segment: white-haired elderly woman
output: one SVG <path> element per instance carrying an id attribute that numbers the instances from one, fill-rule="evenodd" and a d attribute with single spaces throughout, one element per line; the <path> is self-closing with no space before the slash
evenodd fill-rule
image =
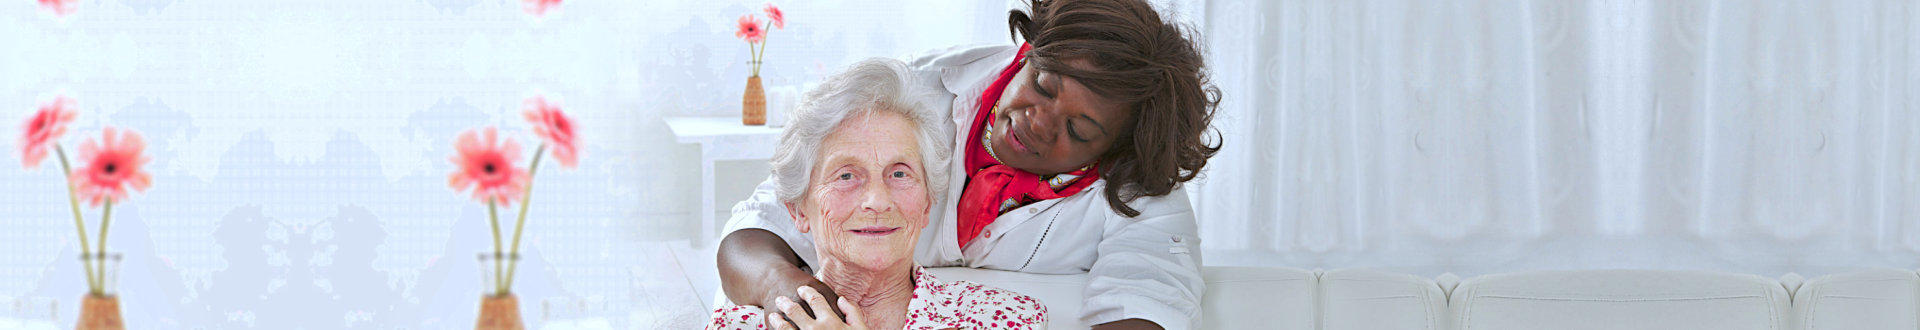
<path id="1" fill-rule="evenodd" d="M 814 276 L 839 295 L 838 301 L 830 303 L 811 286 L 798 287 L 797 296 L 808 301 L 809 309 L 783 297 L 776 300 L 776 314 L 754 306 L 730 306 L 717 309 L 707 329 L 760 329 L 770 324 L 777 328 L 842 329 L 1044 328 L 1046 308 L 1038 300 L 1012 292 L 965 281 L 943 282 L 922 271 L 914 261 L 914 249 L 928 223 L 929 213 L 946 192 L 950 148 L 945 143 L 953 134 L 951 124 L 943 122 L 941 110 L 913 100 L 926 90 L 915 85 L 905 62 L 875 58 L 856 63 L 806 94 L 802 105 L 792 113 L 771 164 L 778 199 L 784 204 L 798 230 L 809 235 L 817 245 Z M 847 313 L 845 321 L 827 310 L 832 305 Z"/>

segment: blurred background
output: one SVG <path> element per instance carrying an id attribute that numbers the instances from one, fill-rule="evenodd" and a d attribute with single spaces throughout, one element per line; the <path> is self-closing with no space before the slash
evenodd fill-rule
<path id="1" fill-rule="evenodd" d="M 485 206 L 446 186 L 457 133 L 492 125 L 529 148 L 537 142 L 520 113 L 522 100 L 539 95 L 559 103 L 577 122 L 583 154 L 577 169 L 543 165 L 537 174 L 516 290 L 529 328 L 691 328 L 705 322 L 717 285 L 713 267 L 714 225 L 767 174 L 766 162 L 751 152 L 773 128 L 673 126 L 693 119 L 737 120 L 750 57 L 746 43 L 733 36 L 739 16 L 760 13 L 765 1 L 566 1 L 539 15 L 513 0 L 360 1 L 79 0 L 65 14 L 30 0 L 0 2 L 0 118 L 6 151 L 0 176 L 0 326 L 72 326 L 86 284 L 56 162 L 20 168 L 20 125 L 41 105 L 63 95 L 77 100 L 78 118 L 59 143 L 70 151 L 111 125 L 144 134 L 155 186 L 116 206 L 108 248 L 126 256 L 119 285 L 124 315 L 137 328 L 464 328 L 474 321 L 481 284 L 477 254 L 490 249 Z M 1814 276 L 1863 268 L 1920 268 L 1920 65 L 1920 5 L 1905 1 L 1194 1 L 1152 1 L 1166 17 L 1195 28 L 1225 99 L 1214 123 L 1226 147 L 1188 187 L 1198 214 L 1207 264 L 1313 268 L 1375 268 L 1427 276 L 1555 269 L 1655 268 Z M 770 31 L 762 74 L 777 113 L 788 95 L 856 60 L 972 44 L 1011 44 L 1005 14 L 1020 2 L 779 1 L 787 26 Z M 97 230 L 98 209 L 85 209 L 90 231 Z"/>

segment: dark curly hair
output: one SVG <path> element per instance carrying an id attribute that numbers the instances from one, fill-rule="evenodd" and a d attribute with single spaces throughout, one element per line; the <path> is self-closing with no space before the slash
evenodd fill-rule
<path id="1" fill-rule="evenodd" d="M 1195 34 L 1191 27 L 1165 22 L 1145 0 L 1031 0 L 1028 13 L 1017 9 L 1009 12 L 1009 25 L 1014 33 L 1033 47 L 1025 56 L 1038 70 L 1073 78 L 1092 92 L 1112 102 L 1127 106 L 1134 117 L 1133 127 L 1100 157 L 1102 178 L 1108 182 L 1104 193 L 1113 211 L 1133 218 L 1141 213 L 1125 203 L 1141 196 L 1162 196 L 1195 177 L 1213 155 L 1219 151 L 1223 143 L 1216 133 L 1210 143 L 1206 135 L 1222 94 L 1212 83 L 1197 44 L 1188 37 Z M 1085 70 L 1064 64 L 1071 59 L 1086 59 L 1093 68 Z"/>

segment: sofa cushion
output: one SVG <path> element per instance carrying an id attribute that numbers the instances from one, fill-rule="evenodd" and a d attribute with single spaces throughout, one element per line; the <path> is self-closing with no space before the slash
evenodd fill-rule
<path id="1" fill-rule="evenodd" d="M 1331 330 L 1403 329 L 1410 330 L 1436 330 L 1444 328 L 1447 315 L 1447 297 L 1435 281 L 1413 275 L 1353 269 L 1329 271 L 1322 275 L 1320 282 L 1323 313 L 1322 329 Z"/>
<path id="2" fill-rule="evenodd" d="M 1452 323 L 1461 330 L 1558 329 L 1610 330 L 1641 329 L 1749 330 L 1787 329 L 1789 295 L 1777 281 L 1758 276 L 1688 271 L 1600 270 L 1596 271 L 1555 271 L 1482 276 L 1464 281 L 1451 295 Z"/>
<path id="3" fill-rule="evenodd" d="M 1316 274 L 1305 270 L 1288 268 L 1248 267 L 1203 267 L 1203 274 L 1206 284 L 1202 305 L 1202 329 L 1249 329 L 1300 330 L 1316 329 L 1317 310 L 1314 298 L 1318 280 Z"/>
<path id="4" fill-rule="evenodd" d="M 1796 328 L 1809 330 L 1854 329 L 1920 329 L 1920 304 L 1916 304 L 1916 299 L 1920 297 L 1920 277 L 1911 271 L 1886 269 L 1824 276 L 1809 281 L 1796 291 L 1793 298 L 1793 306 Z"/>
<path id="5" fill-rule="evenodd" d="M 1261 267 L 1205 267 L 1202 272 L 1206 282 L 1202 327 L 1208 329 L 1315 329 L 1316 312 L 1315 291 L 1318 283 L 1316 273 L 1300 269 Z M 1086 275 L 1043 275 L 957 267 L 925 268 L 935 276 L 948 281 L 966 280 L 1001 288 L 1034 297 L 1049 307 L 1049 329 L 1083 329 L 1091 326 L 1078 318 L 1087 279 Z"/>

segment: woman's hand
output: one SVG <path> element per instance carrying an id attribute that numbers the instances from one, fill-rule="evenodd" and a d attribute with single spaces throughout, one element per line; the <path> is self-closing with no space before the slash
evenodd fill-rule
<path id="1" fill-rule="evenodd" d="M 793 283 L 799 283 L 790 285 L 783 283 L 776 287 L 784 288 L 766 294 L 769 298 L 765 304 L 759 305 L 768 310 L 781 310 L 780 305 L 781 300 L 794 305 L 800 314 L 810 316 L 807 311 L 832 311 L 836 318 L 846 315 L 834 305 L 821 305 L 814 303 L 814 299 L 808 299 L 795 293 L 800 292 L 808 292 L 821 296 L 821 301 L 829 301 L 839 298 L 826 284 L 811 276 L 806 277 L 789 279 Z M 769 329 L 780 329 L 774 326 L 773 320 L 783 318 L 769 317 L 765 320 Z M 798 290 L 805 287 L 806 291 Z"/>
<path id="2" fill-rule="evenodd" d="M 864 330 L 869 329 L 860 310 L 843 297 L 838 298 L 837 304 L 840 310 L 846 313 L 846 321 L 841 320 L 836 314 L 822 308 L 836 305 L 828 303 L 826 298 L 811 287 L 803 286 L 798 289 L 799 294 L 813 309 L 812 314 L 820 316 L 814 319 L 796 303 L 783 296 L 777 298 L 776 304 L 781 312 L 766 316 L 775 329 L 804 329 L 808 330 L 843 329 L 853 329 Z M 791 324 L 785 319 L 792 318 Z"/>

